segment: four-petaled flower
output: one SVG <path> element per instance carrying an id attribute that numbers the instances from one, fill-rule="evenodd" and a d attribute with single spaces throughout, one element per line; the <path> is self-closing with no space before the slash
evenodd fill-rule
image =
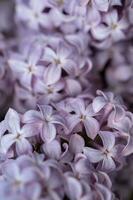
<path id="1" fill-rule="evenodd" d="M 63 118 L 59 115 L 55 113 L 54 112 L 52 107 L 47 105 L 42 105 L 44 106 L 39 106 L 40 111 L 31 110 L 26 112 L 23 117 L 23 122 L 29 124 L 30 127 L 34 127 L 37 128 L 41 135 L 41 137 L 44 141 L 49 142 L 55 139 L 57 131 L 56 129 L 56 125 L 66 126 L 65 125 Z"/>
<path id="2" fill-rule="evenodd" d="M 36 129 L 34 129 L 28 125 L 23 125 L 21 128 L 21 122 L 19 114 L 14 110 L 10 108 L 5 119 L 7 121 L 5 122 L 8 133 L 3 135 L 0 140 L 0 151 L 3 153 L 7 153 L 8 150 L 14 145 L 15 145 L 16 153 L 19 155 L 25 153 L 31 152 L 32 150 L 32 146 L 28 139 L 37 134 Z"/>

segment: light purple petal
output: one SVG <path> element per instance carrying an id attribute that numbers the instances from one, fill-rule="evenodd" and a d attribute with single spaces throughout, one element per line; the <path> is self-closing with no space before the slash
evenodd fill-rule
<path id="1" fill-rule="evenodd" d="M 84 147 L 83 151 L 86 156 L 89 160 L 90 162 L 95 163 L 99 162 L 99 161 L 103 160 L 104 157 L 103 156 L 102 152 L 98 150 L 88 147 Z"/>
<path id="2" fill-rule="evenodd" d="M 21 134 L 26 138 L 31 137 L 37 135 L 38 131 L 37 127 L 33 125 L 27 124 L 23 126 L 21 130 Z"/>
<path id="3" fill-rule="evenodd" d="M 42 139 L 47 142 L 50 142 L 55 139 L 56 135 L 56 129 L 54 125 L 50 123 L 45 123 L 42 131 L 41 134 Z"/>
<path id="4" fill-rule="evenodd" d="M 16 136 L 13 134 L 8 134 L 4 135 L 1 139 L 0 144 L 1 142 L 1 151 L 4 153 L 6 153 L 13 144 L 14 142 L 15 144 L 15 140 Z"/>
<path id="5" fill-rule="evenodd" d="M 13 134 L 17 134 L 20 130 L 20 117 L 18 113 L 14 110 L 10 108 L 7 113 L 5 119 L 6 123 L 7 121 L 9 131 L 13 133 Z"/>
<path id="6" fill-rule="evenodd" d="M 93 106 L 93 110 L 97 113 L 98 112 L 103 108 L 104 108 L 104 107 L 106 104 L 106 102 L 104 98 L 99 96 L 95 98 L 94 99 L 92 105 Z"/>
<path id="7" fill-rule="evenodd" d="M 43 146 L 44 151 L 47 155 L 48 157 L 59 160 L 61 155 L 61 148 L 60 143 L 56 140 L 54 140 L 49 143 L 45 143 Z"/>
<path id="8" fill-rule="evenodd" d="M 114 136 L 112 132 L 103 131 L 99 131 L 101 132 L 99 134 L 103 142 L 104 147 L 108 150 L 110 150 L 114 147 L 115 143 L 115 134 Z"/>
<path id="9" fill-rule="evenodd" d="M 75 134 L 71 136 L 69 143 L 69 147 L 70 151 L 74 154 L 81 153 L 85 144 L 84 139 L 80 136 L 81 135 Z"/>
<path id="10" fill-rule="evenodd" d="M 110 33 L 110 29 L 104 25 L 100 24 L 102 25 L 99 25 L 90 31 L 92 31 L 92 33 L 93 37 L 98 40 L 102 40 L 106 39 L 109 35 Z"/>
<path id="11" fill-rule="evenodd" d="M 109 1 L 107 0 L 101 0 L 103 1 L 97 0 L 95 0 L 93 1 L 96 7 L 99 11 L 107 12 L 109 7 Z"/>
<path id="12" fill-rule="evenodd" d="M 102 163 L 102 170 L 111 171 L 115 169 L 116 167 L 114 160 L 109 156 L 108 156 L 105 158 L 104 159 Z"/>
<path id="13" fill-rule="evenodd" d="M 67 177 L 67 193 L 70 199 L 74 200 L 79 199 L 81 198 L 82 192 L 82 188 L 79 181 L 72 177 Z"/>
<path id="14" fill-rule="evenodd" d="M 26 153 L 28 153 L 32 152 L 32 146 L 27 139 L 23 138 L 19 139 L 16 141 L 16 151 L 18 155 Z"/>
<path id="15" fill-rule="evenodd" d="M 41 117 L 40 118 L 40 113 L 39 112 L 34 110 L 29 110 L 31 111 L 27 111 L 23 116 L 23 123 L 35 123 L 40 121 Z"/>
<path id="16" fill-rule="evenodd" d="M 10 68 L 11 66 L 12 71 L 16 73 L 24 73 L 27 68 L 27 63 L 24 62 L 19 60 L 10 60 L 8 61 Z"/>
<path id="17" fill-rule="evenodd" d="M 53 84 L 60 80 L 61 76 L 61 68 L 58 66 L 54 65 L 50 65 L 45 69 L 44 78 L 44 79 L 48 86 L 49 85 Z"/>
<path id="18" fill-rule="evenodd" d="M 94 139 L 98 133 L 99 129 L 99 125 L 98 121 L 94 118 L 90 117 L 88 117 L 83 121 L 83 125 L 84 124 L 87 136 L 91 138 L 92 139 Z"/>

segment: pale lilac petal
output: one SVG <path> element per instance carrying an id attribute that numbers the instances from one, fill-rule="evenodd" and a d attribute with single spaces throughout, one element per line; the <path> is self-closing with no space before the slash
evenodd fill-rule
<path id="1" fill-rule="evenodd" d="M 26 194 L 29 198 L 30 200 L 31 196 L 31 190 L 32 192 L 32 200 L 37 200 L 38 199 L 43 200 L 45 199 L 40 199 L 41 193 L 41 187 L 39 183 L 34 182 L 33 184 L 29 184 L 26 189 Z"/>
<path id="2" fill-rule="evenodd" d="M 80 115 L 78 116 L 82 115 L 86 113 L 85 104 L 83 100 L 83 99 L 78 98 L 78 99 L 75 100 L 75 99 L 70 102 L 71 106 L 74 112 L 75 110 L 76 114 Z"/>
<path id="3" fill-rule="evenodd" d="M 95 0 L 93 1 L 96 7 L 99 11 L 107 12 L 109 7 L 109 1 L 107 0 L 101 0 L 103 1 L 99 0 Z"/>
<path id="4" fill-rule="evenodd" d="M 111 113 L 108 119 L 108 126 L 112 128 L 116 128 L 114 129 L 121 131 L 119 132 L 123 132 L 128 133 L 131 127 L 131 122 L 130 118 L 126 117 L 128 116 L 123 116 L 123 118 L 120 118 L 118 122 L 118 119 L 116 122 L 115 117 L 115 111 L 111 112 Z"/>
<path id="5" fill-rule="evenodd" d="M 70 199 L 74 200 L 79 199 L 81 198 L 82 192 L 82 188 L 79 181 L 76 179 L 72 177 L 67 177 L 67 188 L 66 186 L 67 193 Z"/>
<path id="6" fill-rule="evenodd" d="M 32 146 L 27 139 L 23 138 L 19 139 L 16 141 L 16 151 L 18 155 L 26 153 L 28 153 L 32 152 Z"/>
<path id="7" fill-rule="evenodd" d="M 8 134 L 4 135 L 1 139 L 0 143 L 1 145 L 0 150 L 4 153 L 6 153 L 13 144 L 14 142 L 15 144 L 15 140 L 16 136 L 13 134 Z"/>
<path id="8" fill-rule="evenodd" d="M 28 58 L 29 64 L 30 65 L 32 66 L 33 64 L 33 66 L 36 65 L 40 58 L 42 53 L 42 50 L 40 46 L 38 46 L 33 49 L 32 50 L 29 54 L 29 60 Z"/>
<path id="9" fill-rule="evenodd" d="M 101 199 L 106 200 L 112 200 L 112 192 L 110 192 L 110 191 L 107 187 L 103 186 L 105 185 L 99 184 L 97 182 L 96 187 L 98 190 L 102 195 Z"/>
<path id="10" fill-rule="evenodd" d="M 44 5 L 45 5 L 43 1 L 42 0 L 38 1 L 37 0 L 33 0 L 29 2 L 31 8 L 35 11 L 39 12 L 43 11 Z"/>
<path id="11" fill-rule="evenodd" d="M 99 125 L 98 121 L 94 118 L 90 117 L 88 117 L 83 121 L 83 125 L 84 124 L 87 136 L 91 138 L 92 139 L 94 139 L 98 133 L 99 129 Z"/>
<path id="12" fill-rule="evenodd" d="M 20 79 L 21 84 L 27 88 L 28 89 L 32 88 L 31 87 L 32 79 L 33 75 L 34 74 L 30 73 L 25 72 L 25 74 L 24 72 Z M 25 83 L 26 83 L 26 84 L 25 85 Z"/>
<path id="13" fill-rule="evenodd" d="M 48 86 L 49 85 L 53 84 L 60 80 L 61 76 L 61 68 L 59 66 L 53 65 L 48 66 L 45 70 L 44 75 L 44 79 Z"/>
<path id="14" fill-rule="evenodd" d="M 8 63 L 11 68 L 13 71 L 13 72 L 18 73 L 24 73 L 27 68 L 27 63 L 24 62 L 19 60 L 9 60 Z"/>
<path id="15" fill-rule="evenodd" d="M 81 85 L 77 80 L 71 79 L 67 79 L 66 82 L 66 91 L 69 96 L 75 96 L 81 93 L 82 89 Z"/>
<path id="16" fill-rule="evenodd" d="M 115 110 L 114 114 L 115 112 L 114 120 L 118 121 L 124 117 L 125 115 L 125 111 L 122 107 L 118 106 L 115 106 Z"/>
<path id="17" fill-rule="evenodd" d="M 71 131 L 80 123 L 80 119 L 76 116 L 75 116 L 72 115 L 68 117 L 67 120 L 69 130 Z"/>
<path id="18" fill-rule="evenodd" d="M 29 110 L 31 111 L 27 111 L 23 116 L 23 120 L 22 118 L 23 123 L 35 123 L 39 121 L 40 121 L 40 113 L 39 112 L 34 110 Z"/>
<path id="19" fill-rule="evenodd" d="M 70 60 L 71 59 L 66 59 L 61 65 L 61 66 L 67 73 L 71 75 L 75 74 L 76 68 L 77 67 L 74 61 Z"/>
<path id="20" fill-rule="evenodd" d="M 90 8 L 88 12 L 87 19 L 87 24 L 88 28 L 94 28 L 100 23 L 101 19 L 100 13 L 95 9 L 94 8 Z"/>
<path id="21" fill-rule="evenodd" d="M 114 10 L 109 13 L 104 17 L 104 21 L 110 26 L 113 24 L 117 24 L 118 20 L 118 14 L 117 10 Z"/>
<path id="22" fill-rule="evenodd" d="M 63 117 L 59 115 L 55 114 L 53 116 L 52 114 L 52 119 L 51 123 L 57 124 L 61 125 L 65 127 L 65 121 Z"/>
<path id="23" fill-rule="evenodd" d="M 102 166 L 102 170 L 111 171 L 115 169 L 116 167 L 114 160 L 109 156 L 107 156 L 107 157 L 103 159 Z"/>
<path id="24" fill-rule="evenodd" d="M 20 117 L 18 113 L 14 110 L 10 108 L 7 113 L 5 117 L 5 120 L 8 125 L 7 125 L 10 132 L 14 133 L 12 134 L 17 134 L 20 130 Z"/>
<path id="25" fill-rule="evenodd" d="M 120 29 L 127 29 L 129 25 L 128 24 L 127 20 L 122 18 L 119 22 L 118 24 Z"/>
<path id="26" fill-rule="evenodd" d="M 44 118 L 44 119 L 47 119 L 48 121 L 50 120 L 51 121 L 50 119 L 53 119 L 51 117 L 53 112 L 53 108 L 51 106 L 48 105 L 39 105 L 39 109 L 40 109 L 42 116 L 42 120 Z M 49 119 L 49 120 L 48 119 Z"/>
<path id="27" fill-rule="evenodd" d="M 121 30 L 117 29 L 111 33 L 112 35 L 113 40 L 116 42 L 118 41 L 126 38 L 126 36 Z"/>
<path id="28" fill-rule="evenodd" d="M 104 25 L 100 24 L 102 25 L 99 25 L 93 29 L 91 31 L 94 38 L 98 40 L 102 40 L 106 39 L 109 35 L 110 33 L 110 29 Z"/>
<path id="29" fill-rule="evenodd" d="M 55 139 L 56 135 L 56 129 L 54 125 L 50 123 L 45 123 L 42 131 L 41 134 L 42 139 L 47 142 L 50 142 Z"/>
<path id="30" fill-rule="evenodd" d="M 1 137 L 5 132 L 8 128 L 7 126 L 7 122 L 4 120 L 0 122 L 0 139 Z"/>
<path id="31" fill-rule="evenodd" d="M 57 55 L 59 55 L 59 57 L 64 59 L 68 58 L 71 54 L 71 50 L 69 45 L 65 44 L 64 42 L 60 42 L 57 48 Z"/>
<path id="32" fill-rule="evenodd" d="M 133 136 L 131 136 L 129 135 L 127 140 L 127 144 L 123 150 L 123 155 L 126 156 L 127 156 L 133 153 Z"/>
<path id="33" fill-rule="evenodd" d="M 103 142 L 103 147 L 104 145 L 105 149 L 110 150 L 112 150 L 113 146 L 114 148 L 115 142 L 115 134 L 114 136 L 112 132 L 103 131 L 99 131 L 101 132 L 99 134 Z"/>
<path id="34" fill-rule="evenodd" d="M 38 128 L 37 130 L 36 126 L 29 124 L 27 124 L 23 126 L 21 130 L 21 134 L 26 138 L 31 137 L 37 135 L 38 131 Z"/>
<path id="35" fill-rule="evenodd" d="M 44 57 L 43 55 L 43 60 L 51 63 L 54 63 L 57 58 L 57 55 L 56 54 L 51 48 L 47 47 L 46 49 L 45 47 Z"/>
<path id="36" fill-rule="evenodd" d="M 46 143 L 43 145 L 43 149 L 47 156 L 51 158 L 59 160 L 61 155 L 61 148 L 60 143 L 56 140 L 51 141 L 50 143 Z"/>
<path id="37" fill-rule="evenodd" d="M 29 168 L 24 169 L 22 173 L 21 174 L 21 181 L 22 179 L 23 183 L 27 184 L 25 183 L 32 183 L 32 182 L 37 180 L 38 176 L 38 174 L 34 172 L 36 171 L 32 170 L 29 166 Z"/>
<path id="38" fill-rule="evenodd" d="M 89 160 L 90 162 L 95 163 L 99 162 L 99 161 L 103 160 L 104 157 L 103 156 L 102 152 L 98 150 L 88 147 L 84 147 L 83 151 L 85 155 Z"/>
<path id="39" fill-rule="evenodd" d="M 15 162 L 11 161 L 9 163 L 5 163 L 3 166 L 2 170 L 4 174 L 7 179 L 7 180 L 12 182 L 16 180 L 18 180 L 16 179 L 20 177 L 20 170 L 18 166 Z M 9 166 L 10 163 L 10 168 Z"/>
<path id="40" fill-rule="evenodd" d="M 80 136 L 81 135 L 75 134 L 71 136 L 69 143 L 69 147 L 70 151 L 74 154 L 81 153 L 85 144 L 84 139 Z"/>
<path id="41" fill-rule="evenodd" d="M 33 16 L 32 10 L 23 4 L 18 4 L 17 7 L 16 12 L 17 10 L 17 17 L 21 20 L 22 20 L 26 21 L 27 19 L 31 20 L 32 18 L 32 14 Z M 26 14 L 21 14 L 24 13 Z"/>
<path id="42" fill-rule="evenodd" d="M 106 104 L 106 102 L 104 98 L 99 96 L 95 98 L 94 99 L 92 105 L 93 106 L 93 110 L 97 113 L 98 112 L 103 108 L 104 108 L 104 107 Z"/>

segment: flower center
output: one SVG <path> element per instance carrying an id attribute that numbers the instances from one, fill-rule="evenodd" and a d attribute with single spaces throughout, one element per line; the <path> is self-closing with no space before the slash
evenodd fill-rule
<path id="1" fill-rule="evenodd" d="M 111 27 L 114 31 L 118 26 L 117 24 L 112 24 Z"/>
<path id="2" fill-rule="evenodd" d="M 21 136 L 21 134 L 19 133 L 17 133 L 16 139 L 19 140 Z"/>
<path id="3" fill-rule="evenodd" d="M 52 94 L 53 93 L 53 89 L 49 87 L 47 90 L 48 94 Z"/>
<path id="4" fill-rule="evenodd" d="M 57 65 L 61 64 L 61 63 L 60 59 L 55 59 L 55 64 Z"/>
<path id="5" fill-rule="evenodd" d="M 82 114 L 80 117 L 80 120 L 83 121 L 86 119 L 86 116 Z"/>
<path id="6" fill-rule="evenodd" d="M 33 66 L 29 66 L 28 68 L 28 72 L 31 73 L 33 73 Z"/>
<path id="7" fill-rule="evenodd" d="M 59 5 L 63 5 L 64 4 L 64 0 L 57 0 L 57 1 Z"/>

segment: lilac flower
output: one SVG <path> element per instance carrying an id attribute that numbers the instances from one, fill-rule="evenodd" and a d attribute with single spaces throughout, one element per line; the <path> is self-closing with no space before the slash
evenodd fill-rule
<path id="1" fill-rule="evenodd" d="M 70 123 L 70 129 L 72 130 L 73 128 L 81 123 L 85 128 L 87 136 L 91 138 L 92 139 L 94 139 L 98 133 L 99 129 L 99 125 L 98 121 L 94 118 L 95 114 L 92 108 L 92 106 L 91 104 L 87 106 L 85 104 L 83 100 L 81 99 L 77 99 L 72 101 L 70 107 L 71 107 L 71 111 L 75 113 L 73 115 L 72 113 L 69 117 L 68 115 L 68 120 Z"/>
<path id="2" fill-rule="evenodd" d="M 29 88 L 31 87 L 34 75 L 36 77 L 41 77 L 43 72 L 43 69 L 44 67 L 37 64 L 40 58 L 41 54 L 41 49 L 39 48 L 38 50 L 38 48 L 28 54 L 28 59 L 27 56 L 22 61 L 19 57 L 17 58 L 13 58 L 9 59 L 9 65 L 11 68 L 17 79 L 19 78 L 19 80 L 24 87 Z"/>
<path id="3" fill-rule="evenodd" d="M 21 113 L 23 113 L 27 111 L 27 109 L 35 109 L 37 106 L 37 97 L 32 90 L 32 89 L 27 90 L 27 89 L 24 88 L 18 84 L 16 84 L 14 90 L 15 90 L 14 92 L 13 107 L 16 109 Z"/>
<path id="4" fill-rule="evenodd" d="M 115 135 L 112 134 L 114 133 L 103 131 L 105 132 L 100 132 L 100 136 L 102 140 L 103 144 L 103 147 L 98 146 L 100 147 L 98 149 L 94 149 L 89 147 L 84 147 L 84 154 L 86 155 L 90 162 L 95 163 L 99 163 L 99 167 L 104 171 L 111 171 L 116 169 L 116 165 L 114 160 L 117 160 L 118 162 L 118 157 L 116 156 L 120 156 L 120 151 L 122 151 L 121 146 L 117 145 L 115 145 Z"/>
<path id="5" fill-rule="evenodd" d="M 44 24 L 46 18 L 44 17 L 43 12 L 44 7 L 45 9 L 45 5 L 44 1 L 39 1 L 39 2 L 35 0 L 29 0 L 28 3 L 30 5 L 26 5 L 24 2 L 20 2 L 16 4 L 17 19 L 21 20 L 22 21 L 27 22 L 30 28 L 35 29 L 35 30 L 39 28 L 39 25 L 43 25 L 43 22 Z"/>
<path id="6" fill-rule="evenodd" d="M 22 171 L 15 161 L 11 161 L 3 164 L 3 168 L 2 171 L 4 175 L 4 179 L 10 183 L 12 184 L 12 186 L 16 187 L 17 190 L 17 187 L 21 189 L 23 189 L 24 185 L 28 183 L 33 183 L 31 182 L 37 179 L 37 178 L 33 172 L 30 168 L 25 169 Z M 7 167 L 11 166 L 10 167 L 10 168 Z"/>
<path id="7" fill-rule="evenodd" d="M 62 80 L 57 82 L 53 84 L 50 83 L 52 83 L 51 79 L 51 75 L 50 71 L 46 69 L 45 71 L 44 69 L 44 74 L 43 79 L 37 79 L 34 84 L 34 87 L 33 85 L 35 92 L 36 96 L 38 96 L 39 102 L 37 103 L 42 104 L 43 102 L 43 104 L 48 102 L 49 103 L 51 101 L 56 101 L 61 99 L 62 98 L 62 94 L 59 92 L 62 91 L 64 88 L 65 84 Z"/>
<path id="8" fill-rule="evenodd" d="M 5 118 L 6 122 L 4 123 L 8 124 L 6 126 L 9 133 L 2 136 L 1 139 L 0 144 L 1 142 L 1 152 L 7 152 L 11 146 L 15 144 L 15 148 L 18 155 L 28 152 L 31 152 L 32 150 L 32 146 L 28 140 L 28 138 L 32 137 L 32 136 L 36 135 L 36 130 L 31 127 L 27 126 L 29 125 L 24 125 L 21 129 L 20 121 L 20 117 L 18 113 L 14 110 L 13 109 L 9 109 L 8 114 L 7 112 L 7 117 Z M 13 119 L 13 124 L 12 122 Z"/>
<path id="9" fill-rule="evenodd" d="M 120 135 L 126 140 L 126 144 L 123 150 L 123 155 L 128 155 L 132 153 L 133 151 L 133 130 L 132 126 L 133 118 L 132 113 L 128 112 L 126 112 L 126 113 L 123 117 L 116 121 L 115 118 L 115 111 L 113 111 L 110 115 L 108 119 L 108 126 L 117 130 L 118 130 Z"/>
<path id="10" fill-rule="evenodd" d="M 132 11 L 129 0 L 125 2 L 120 0 L 22 0 L 18 0 L 13 4 L 17 14 L 13 13 L 15 29 L 11 26 L 11 31 L 4 32 L 0 33 L 0 95 L 1 99 L 0 106 L 1 116 L 0 127 L 0 199 L 5 200 L 61 200 L 65 199 L 76 200 L 116 200 L 116 194 L 118 190 L 115 185 L 115 177 L 118 172 L 128 160 L 125 158 L 133 153 L 133 115 L 130 111 L 133 91 L 132 86 L 132 80 L 133 50 L 131 45 L 133 29 Z M 125 105 L 119 96 L 119 94 L 124 97 Z M 3 8 L 2 15 L 9 14 Z M 106 89 L 106 92 L 102 92 L 100 88 Z M 110 87 L 114 93 L 109 92 Z M 4 28 L 10 25 L 4 24 Z M 14 108 L 8 110 L 9 106 Z M 97 95 L 95 95 L 97 89 Z"/>
<path id="11" fill-rule="evenodd" d="M 73 74 L 76 66 L 76 64 L 72 58 L 72 56 L 71 58 L 73 52 L 71 48 L 70 50 L 70 47 L 64 43 L 59 43 L 59 44 L 56 50 L 51 49 L 53 48 L 46 47 L 43 58 L 44 61 L 50 63 L 51 65 L 46 69 L 48 70 L 47 75 L 48 73 L 49 84 L 52 84 L 56 82 L 61 78 L 61 73 L 63 68 L 68 74 Z"/>
<path id="12" fill-rule="evenodd" d="M 98 90 L 97 93 L 99 96 L 95 98 L 94 99 L 92 105 L 93 108 L 96 113 L 100 111 L 101 109 L 105 108 L 105 116 L 103 117 L 107 117 L 107 116 L 112 110 L 113 109 L 115 110 L 115 114 L 116 120 L 120 118 L 124 115 L 124 109 L 123 107 L 121 98 L 117 96 L 115 97 L 113 93 L 109 92 L 103 93 L 103 92 Z"/>
<path id="13" fill-rule="evenodd" d="M 57 125 L 65 126 L 64 121 L 61 116 L 55 113 L 54 112 L 52 107 L 47 105 L 43 105 L 45 106 L 39 106 L 40 111 L 31 110 L 26 112 L 23 117 L 23 122 L 29 124 L 31 128 L 32 127 L 36 128 L 37 127 L 41 135 L 41 137 L 44 141 L 49 142 L 55 139 L 57 133 L 56 126 Z"/>
<path id="14" fill-rule="evenodd" d="M 118 41 L 122 39 L 125 39 L 125 35 L 123 31 L 128 28 L 128 24 L 124 18 L 123 18 L 119 20 L 118 13 L 116 10 L 114 10 L 105 15 L 104 20 L 103 22 L 107 25 L 101 24 L 99 25 L 92 30 L 92 33 L 95 39 L 96 38 L 98 40 L 103 40 L 107 38 L 108 37 L 112 37 L 110 38 L 114 41 Z"/>

